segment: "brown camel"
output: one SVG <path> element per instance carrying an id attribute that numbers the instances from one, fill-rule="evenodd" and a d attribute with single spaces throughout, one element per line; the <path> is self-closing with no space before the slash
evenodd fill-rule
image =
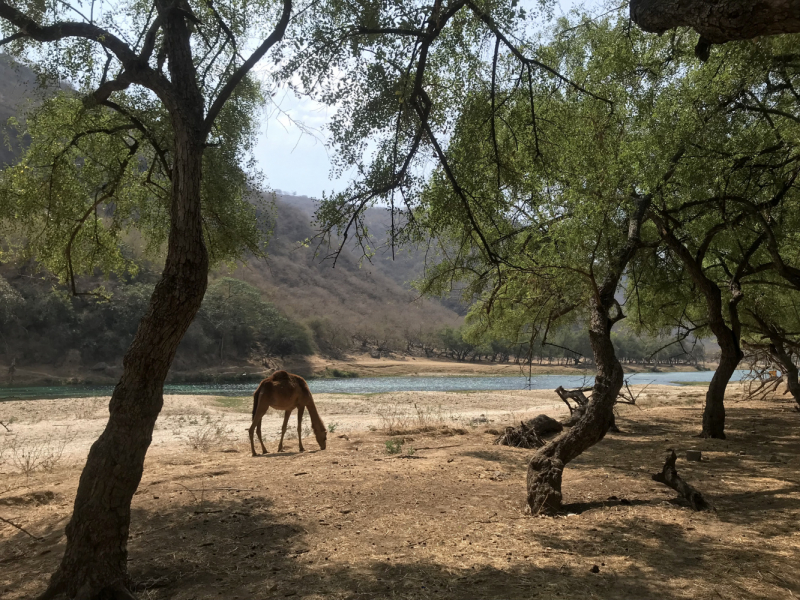
<path id="1" fill-rule="evenodd" d="M 252 423 L 249 429 L 249 433 L 252 455 L 256 457 L 253 434 L 256 429 L 263 455 L 267 453 L 261 434 L 261 422 L 264 415 L 270 407 L 285 411 L 284 418 L 278 452 L 283 452 L 283 441 L 290 415 L 296 407 L 298 411 L 298 435 L 299 451 L 303 453 L 302 434 L 302 419 L 305 409 L 308 410 L 316 440 L 323 451 L 326 447 L 327 432 L 317 410 L 307 382 L 300 376 L 280 370 L 274 373 L 268 378 L 262 381 L 254 394 L 254 402 L 252 416 Z"/>

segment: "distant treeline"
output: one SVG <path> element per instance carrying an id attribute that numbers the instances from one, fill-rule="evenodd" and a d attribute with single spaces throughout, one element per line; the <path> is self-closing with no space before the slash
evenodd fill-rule
<path id="1" fill-rule="evenodd" d="M 545 346 L 538 339 L 533 345 L 501 339 L 484 339 L 476 343 L 474 331 L 448 326 L 438 329 L 431 324 L 409 323 L 405 326 L 390 325 L 366 318 L 357 324 L 334 319 L 323 314 L 306 320 L 292 319 L 265 298 L 261 290 L 239 279 L 224 277 L 210 283 L 201 309 L 182 342 L 176 357 L 176 366 L 181 370 L 220 364 L 317 353 L 337 357 L 350 352 L 367 352 L 376 357 L 400 354 L 474 361 L 528 363 L 574 365 L 590 363 L 592 354 L 587 334 L 578 327 L 551 335 Z M 12 284 L 0 276 L 0 352 L 8 363 L 60 366 L 66 362 L 85 368 L 119 365 L 146 308 L 154 285 L 146 280 L 113 285 L 109 297 L 91 296 L 72 296 L 33 277 L 17 276 Z M 705 359 L 703 344 L 671 344 L 669 339 L 642 337 L 622 329 L 612 335 L 618 355 L 623 363 L 652 364 L 698 364 Z"/>
<path id="2" fill-rule="evenodd" d="M 136 331 L 140 319 L 146 311 L 153 286 L 149 283 L 140 282 L 116 286 L 110 299 L 94 296 L 73 296 L 32 283 L 17 282 L 15 287 L 0 277 L 0 339 L 6 362 L 16 359 L 18 363 L 58 365 L 68 361 L 90 368 L 99 363 L 110 365 L 119 364 Z M 285 356 L 291 354 L 312 354 L 315 350 L 310 329 L 286 317 L 271 303 L 263 299 L 260 291 L 245 282 L 229 278 L 222 278 L 210 284 L 198 317 L 191 326 L 178 351 L 177 360 L 180 367 L 207 365 L 230 359 L 249 359 L 255 356 Z"/>
<path id="3" fill-rule="evenodd" d="M 475 333 L 470 334 L 463 328 L 458 329 L 447 327 L 440 331 L 434 341 L 438 342 L 438 347 L 426 345 L 428 355 L 444 356 L 461 361 L 479 361 L 527 363 L 529 359 L 535 364 L 579 365 L 593 362 L 590 342 L 585 330 L 577 327 L 551 335 L 544 346 L 539 338 L 535 340 L 532 347 L 528 342 L 513 342 L 503 339 L 492 339 L 475 342 Z M 620 362 L 630 364 L 675 365 L 688 365 L 699 366 L 706 358 L 703 343 L 675 338 L 640 335 L 623 329 L 612 334 L 612 340 Z"/>

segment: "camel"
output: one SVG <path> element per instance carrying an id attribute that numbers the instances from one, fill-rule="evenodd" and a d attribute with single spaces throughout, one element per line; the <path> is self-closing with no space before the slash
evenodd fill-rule
<path id="1" fill-rule="evenodd" d="M 314 433 L 321 450 L 325 450 L 327 433 L 326 428 L 319 415 L 309 388 L 307 382 L 300 376 L 280 370 L 261 382 L 254 394 L 254 401 L 252 415 L 252 423 L 248 431 L 250 440 L 252 455 L 256 457 L 253 435 L 255 429 L 264 455 L 268 453 L 261 436 L 261 423 L 264 415 L 270 407 L 285 411 L 284 418 L 278 452 L 283 452 L 283 441 L 290 415 L 296 407 L 298 411 L 298 435 L 299 451 L 304 452 L 302 441 L 302 420 L 305 409 L 308 409 Z"/>

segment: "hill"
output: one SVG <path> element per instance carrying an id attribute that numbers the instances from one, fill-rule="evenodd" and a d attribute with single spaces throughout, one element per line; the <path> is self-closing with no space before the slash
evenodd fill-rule
<path id="1" fill-rule="evenodd" d="M 409 283 L 421 275 L 424 268 L 424 257 L 421 253 L 405 250 L 396 254 L 395 260 L 385 251 L 379 251 L 370 261 L 361 257 L 354 248 L 345 248 L 334 265 L 332 260 L 324 260 L 324 250 L 317 254 L 316 244 L 303 245 L 304 241 L 314 237 L 316 232 L 310 223 L 313 211 L 313 199 L 281 195 L 276 200 L 276 216 L 266 261 L 252 262 L 233 271 L 232 275 L 265 291 L 268 298 L 289 316 L 307 323 L 312 329 L 319 348 L 330 353 L 348 346 L 348 339 L 355 341 L 354 347 L 379 351 L 403 350 L 423 337 L 447 325 L 456 325 L 461 317 L 451 309 L 434 300 L 419 298 Z M 374 208 L 369 217 L 376 221 L 382 217 L 380 210 Z"/>

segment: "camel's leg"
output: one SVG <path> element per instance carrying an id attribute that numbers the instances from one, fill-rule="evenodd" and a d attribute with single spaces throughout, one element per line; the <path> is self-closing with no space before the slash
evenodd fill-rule
<path id="1" fill-rule="evenodd" d="M 256 456 L 256 453 L 254 445 L 254 432 L 257 428 L 260 430 L 261 418 L 263 417 L 256 413 L 248 430 L 251 447 L 252 456 Z M 259 440 L 260 438 L 260 431 L 259 432 Z"/>
<path id="2" fill-rule="evenodd" d="M 286 410 L 285 413 L 282 429 L 280 441 L 278 448 L 278 452 L 283 452 L 283 443 L 284 437 L 287 427 L 288 421 L 292 410 Z"/>
<path id="3" fill-rule="evenodd" d="M 304 452 L 304 448 L 302 444 L 302 420 L 305 408 L 303 405 L 298 406 L 297 422 L 298 432 L 298 436 L 299 452 Z"/>
<path id="4" fill-rule="evenodd" d="M 256 427 L 256 419 L 254 418 L 249 429 L 248 428 L 249 435 L 249 439 L 251 447 L 252 456 L 256 456 L 254 445 L 254 431 Z"/>
<path id="5" fill-rule="evenodd" d="M 257 433 L 259 441 L 261 445 L 262 450 L 262 454 L 267 454 L 268 452 L 263 442 L 261 430 L 262 421 L 260 417 L 258 420 L 257 429 Z"/>

